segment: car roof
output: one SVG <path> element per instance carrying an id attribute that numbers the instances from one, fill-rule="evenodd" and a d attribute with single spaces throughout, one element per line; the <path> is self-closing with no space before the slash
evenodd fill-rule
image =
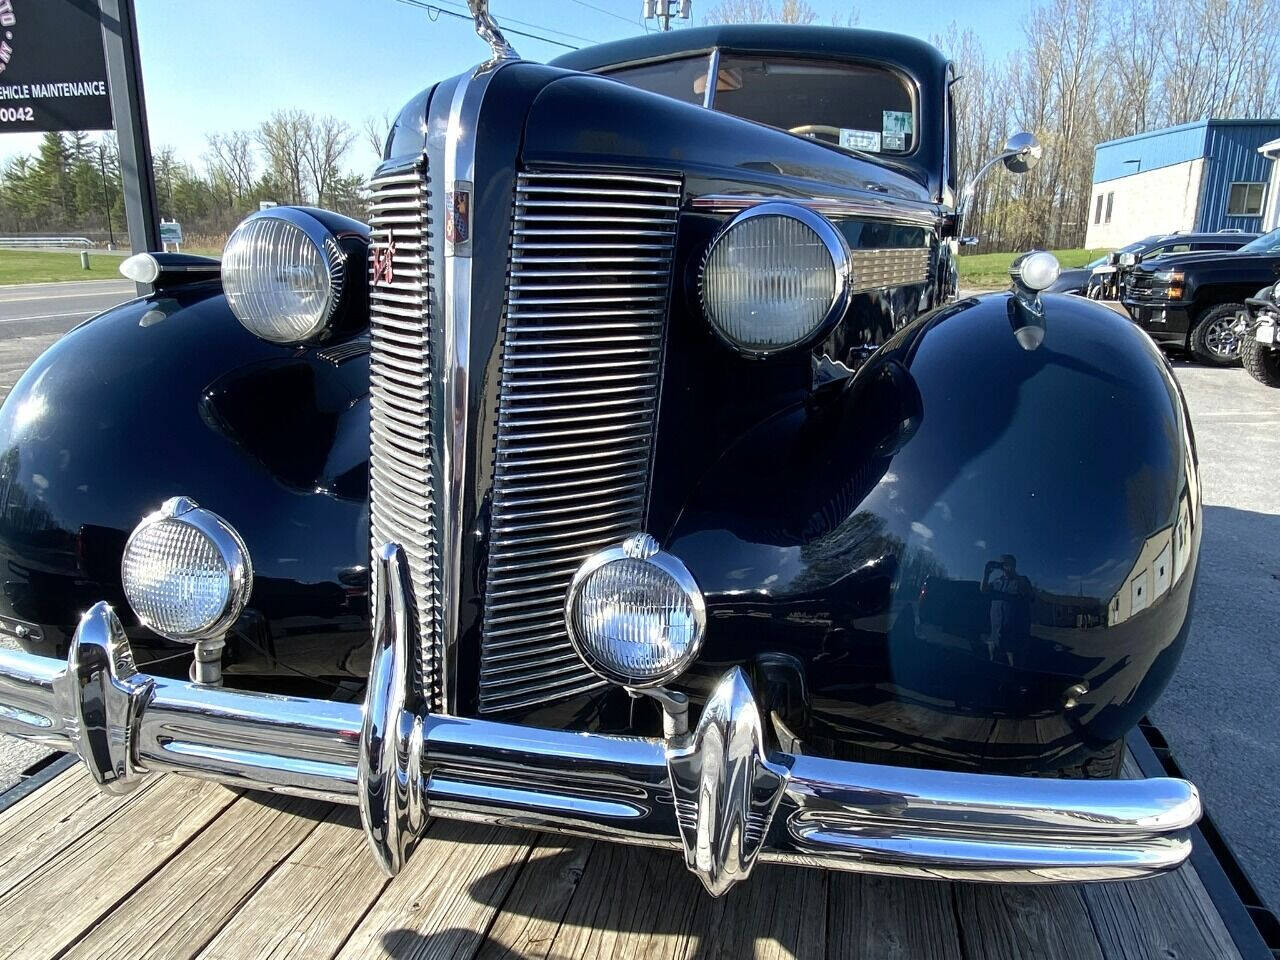
<path id="1" fill-rule="evenodd" d="M 1171 242 L 1196 242 L 1208 240 L 1238 240 L 1243 244 L 1256 237 L 1260 234 L 1247 232 L 1180 232 L 1177 233 L 1158 235 L 1145 238 L 1140 242 L 1152 244 Z"/>
<path id="2" fill-rule="evenodd" d="M 919 82 L 941 77 L 947 59 L 931 44 L 913 37 L 881 31 L 802 25 L 756 24 L 725 24 L 647 34 L 588 47 L 562 55 L 550 62 L 554 66 L 585 72 L 591 72 L 625 64 L 703 53 L 715 48 L 743 53 L 782 54 L 889 63 L 905 70 Z"/>

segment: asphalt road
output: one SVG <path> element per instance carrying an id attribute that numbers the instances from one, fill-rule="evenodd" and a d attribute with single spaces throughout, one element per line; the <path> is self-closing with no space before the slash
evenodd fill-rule
<path id="1" fill-rule="evenodd" d="M 1201 463 L 1205 507 L 1204 530 L 1193 628 L 1178 672 L 1151 716 L 1171 742 L 1176 757 L 1203 793 L 1208 809 L 1272 909 L 1280 906 L 1280 751 L 1280 712 L 1276 705 L 1280 682 L 1280 477 L 1280 392 L 1259 385 L 1239 369 L 1209 369 L 1177 360 L 1175 367 L 1192 412 Z M 57 337 L 87 317 L 134 294 L 128 282 L 101 281 L 0 288 L 0 398 L 6 395 L 24 368 Z M 45 752 L 20 741 L 0 736 L 0 790 L 16 781 L 22 770 Z"/>

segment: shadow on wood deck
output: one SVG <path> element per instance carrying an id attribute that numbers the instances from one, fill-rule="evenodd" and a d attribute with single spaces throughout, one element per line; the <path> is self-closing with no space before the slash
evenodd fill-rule
<path id="1" fill-rule="evenodd" d="M 126 798 L 105 797 L 77 765 L 0 813 L 0 957 L 224 958 L 293 957 L 549 958 L 648 957 L 953 958 L 957 960 L 988 958 L 1235 958 L 1239 956 L 1198 875 L 1188 866 L 1156 879 L 1120 884 L 1015 887 L 893 879 L 764 865 L 723 899 L 712 900 L 674 854 L 490 826 L 434 821 L 411 862 L 393 882 L 383 877 L 366 848 L 355 810 L 302 799 L 236 793 L 212 783 L 169 776 L 152 778 Z"/>

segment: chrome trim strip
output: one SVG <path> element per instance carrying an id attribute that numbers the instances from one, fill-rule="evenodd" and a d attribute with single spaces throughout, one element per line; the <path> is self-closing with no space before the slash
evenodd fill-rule
<path id="1" fill-rule="evenodd" d="M 747 194 L 717 194 L 694 198 L 691 202 L 692 208 L 699 211 L 726 214 L 734 214 L 763 203 L 780 202 L 796 204 L 827 216 L 836 217 L 851 217 L 884 220 L 932 228 L 938 228 L 945 220 L 939 212 L 907 201 L 886 197 L 846 198 L 811 197 L 795 197 L 779 195 Z"/>
<path id="2" fill-rule="evenodd" d="M 718 80 L 720 57 L 720 47 L 714 47 L 708 55 L 708 72 L 703 104 L 704 108 L 712 109 L 714 104 L 714 96 Z"/>
<path id="3" fill-rule="evenodd" d="M 968 774 L 847 762 L 775 752 L 764 756 L 757 734 L 758 708 L 740 670 L 726 673 L 695 734 L 668 741 L 536 728 L 428 713 L 411 700 L 413 625 L 407 613 L 407 571 L 400 548 L 391 545 L 377 554 L 375 663 L 366 705 L 234 691 L 134 672 L 128 641 L 110 605 L 98 602 L 81 621 L 65 662 L 0 648 L 0 731 L 78 753 L 103 789 L 126 789 L 150 772 L 171 771 L 268 791 L 307 795 L 369 808 L 370 837 L 388 870 L 400 865 L 430 815 L 553 830 L 670 849 L 689 836 L 694 867 L 717 892 L 748 870 L 757 839 L 759 860 L 929 878 L 1032 883 L 1134 878 L 1178 866 L 1191 853 L 1187 831 L 1202 811 L 1195 786 L 1178 779 L 1079 781 Z"/>
<path id="4" fill-rule="evenodd" d="M 460 239 L 456 222 L 446 226 L 439 349 L 440 365 L 432 384 L 433 406 L 439 412 L 434 439 L 440 478 L 438 523 L 441 588 L 442 700 L 447 713 L 457 709 L 457 691 L 454 681 L 457 659 L 463 525 L 462 513 L 468 466 L 466 458 L 470 383 L 470 345 L 472 289 L 471 222 L 466 223 Z M 489 84 L 499 69 L 515 60 L 498 58 L 461 77 L 453 93 L 445 136 L 443 182 L 449 203 L 457 191 L 467 190 L 467 209 L 470 214 L 475 177 L 476 133 L 479 115 Z M 455 210 L 449 209 L 445 217 L 454 218 Z"/>

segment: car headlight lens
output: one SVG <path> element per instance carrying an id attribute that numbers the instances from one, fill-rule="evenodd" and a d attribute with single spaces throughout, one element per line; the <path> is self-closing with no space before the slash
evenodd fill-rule
<path id="1" fill-rule="evenodd" d="M 1138 260 L 1136 253 L 1125 253 L 1118 256 L 1118 263 L 1123 266 L 1132 266 L 1136 264 Z"/>
<path id="2" fill-rule="evenodd" d="M 243 611 L 252 586 L 252 568 L 242 538 L 224 521 L 187 498 L 173 498 L 137 526 L 126 543 L 121 569 L 124 594 L 141 623 L 168 639 L 192 642 L 223 634 Z"/>
<path id="3" fill-rule="evenodd" d="M 247 217 L 231 235 L 223 251 L 222 270 L 223 289 L 231 310 L 248 330 L 263 339 L 278 343 L 298 343 L 325 333 L 336 310 L 344 281 L 344 254 L 330 231 L 313 216 L 293 208 L 274 208 Z"/>
<path id="4" fill-rule="evenodd" d="M 647 534 L 636 534 L 619 546 L 607 549 L 588 558 L 575 574 L 567 595 L 565 613 L 568 633 L 573 646 L 588 667 L 606 679 L 631 688 L 658 686 L 680 674 L 697 656 L 705 631 L 705 604 L 698 587 L 684 565 L 672 555 L 659 551 L 655 540 Z"/>
<path id="5" fill-rule="evenodd" d="M 840 318 L 847 304 L 850 283 L 849 250 L 841 234 L 827 219 L 809 209 L 783 201 L 759 204 L 736 216 L 712 241 L 703 264 L 701 291 L 703 309 L 714 330 L 737 349 L 761 356 L 803 344 Z"/>

